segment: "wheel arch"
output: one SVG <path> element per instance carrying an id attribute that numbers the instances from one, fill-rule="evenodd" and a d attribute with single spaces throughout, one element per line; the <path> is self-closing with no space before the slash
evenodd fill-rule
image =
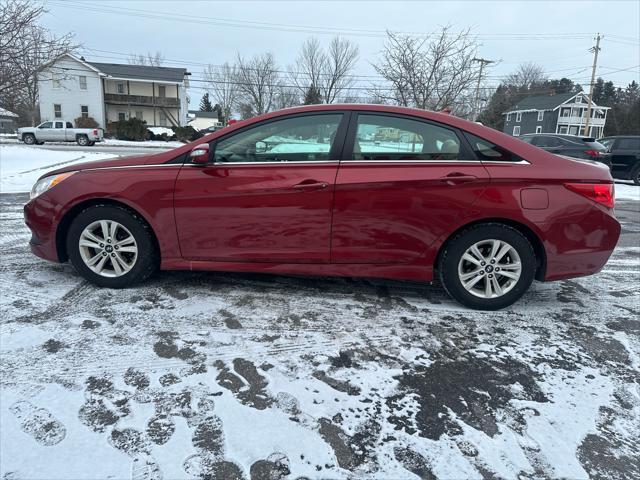
<path id="1" fill-rule="evenodd" d="M 149 227 L 158 256 L 161 257 L 161 252 L 158 239 L 155 231 L 151 223 L 140 211 L 123 202 L 117 200 L 106 198 L 93 198 L 77 203 L 66 212 L 58 223 L 56 231 L 56 250 L 59 262 L 65 262 L 69 259 L 66 244 L 66 239 L 69 228 L 72 222 L 81 212 L 90 207 L 99 205 L 120 207 L 128 211 L 139 218 Z"/>
<path id="2" fill-rule="evenodd" d="M 441 256 L 447 244 L 460 232 L 470 227 L 486 223 L 499 224 L 503 224 L 511 227 L 517 230 L 527 238 L 533 247 L 536 258 L 537 266 L 535 277 L 536 280 L 543 281 L 546 274 L 546 266 L 547 262 L 546 253 L 543 243 L 538 234 L 532 228 L 521 222 L 505 218 L 496 217 L 494 218 L 485 218 L 473 221 L 463 225 L 454 231 L 443 241 L 438 250 L 434 263 L 434 269 L 438 269 Z"/>

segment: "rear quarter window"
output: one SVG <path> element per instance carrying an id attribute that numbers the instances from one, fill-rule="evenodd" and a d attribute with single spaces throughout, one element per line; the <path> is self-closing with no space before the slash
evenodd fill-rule
<path id="1" fill-rule="evenodd" d="M 465 132 L 463 133 L 470 144 L 474 153 L 478 159 L 485 161 L 514 162 L 518 162 L 523 159 L 502 147 L 472 134 Z"/>

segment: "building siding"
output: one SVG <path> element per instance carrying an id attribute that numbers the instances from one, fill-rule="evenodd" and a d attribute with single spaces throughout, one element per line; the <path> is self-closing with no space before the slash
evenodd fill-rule
<path id="1" fill-rule="evenodd" d="M 54 104 L 61 105 L 63 121 L 72 121 L 81 116 L 81 106 L 87 106 L 91 116 L 104 128 L 107 123 L 118 120 L 118 114 L 122 111 L 127 119 L 140 114 L 150 127 L 161 125 L 162 108 L 152 106 L 152 97 L 158 98 L 161 86 L 165 87 L 165 99 L 175 99 L 172 104 L 165 102 L 165 110 L 181 125 L 186 125 L 188 105 L 186 83 L 178 83 L 146 81 L 107 78 L 78 61 L 69 56 L 64 56 L 59 59 L 51 69 L 43 71 L 39 76 L 40 99 L 39 104 L 42 121 L 55 120 Z M 115 101 L 112 96 L 106 104 L 104 95 L 128 95 L 147 98 L 137 99 L 144 105 L 135 105 L 135 97 L 129 105 L 129 99 Z M 87 76 L 87 90 L 80 89 L 80 76 Z M 60 88 L 54 86 L 53 73 L 58 74 Z M 118 83 L 124 83 L 124 93 L 119 94 L 117 88 Z M 167 126 L 171 126 L 173 122 L 167 117 Z"/>
<path id="2" fill-rule="evenodd" d="M 61 104 L 62 120 L 72 122 L 81 115 L 81 106 L 86 105 L 90 116 L 94 118 L 100 125 L 104 126 L 104 106 L 102 94 L 101 78 L 99 74 L 69 57 L 64 57 L 56 62 L 55 67 L 50 70 L 45 70 L 39 74 L 38 80 L 39 94 L 39 105 L 41 122 L 55 120 L 54 104 Z M 87 90 L 80 88 L 80 76 L 86 76 Z M 54 83 L 54 73 L 59 80 L 59 89 Z"/>

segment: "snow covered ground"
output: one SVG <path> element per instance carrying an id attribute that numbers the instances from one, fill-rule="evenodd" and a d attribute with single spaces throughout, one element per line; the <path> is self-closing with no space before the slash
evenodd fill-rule
<path id="1" fill-rule="evenodd" d="M 76 151 L 55 151 L 20 145 L 0 145 L 0 193 L 28 192 L 39 177 L 48 171 L 70 164 L 116 157 L 118 156 L 111 153 L 99 153 Z"/>
<path id="2" fill-rule="evenodd" d="M 621 200 L 616 209 L 624 230 L 619 246 L 604 270 L 595 276 L 534 286 L 517 305 L 501 312 L 474 312 L 453 303 L 439 287 L 407 282 L 216 273 L 162 272 L 140 287 L 124 290 L 101 290 L 80 279 L 68 264 L 53 264 L 31 256 L 21 211 L 27 194 L 1 194 L 0 209 L 0 479 L 34 479 L 331 478 L 514 478 L 638 478 L 640 474 L 640 387 L 640 201 Z M 4 162 L 14 154 L 0 146 L 2 185 L 6 172 L 45 171 L 56 162 L 74 161 L 75 152 L 48 152 L 46 160 L 35 154 Z M 52 160 L 50 153 L 66 154 Z"/>
<path id="3" fill-rule="evenodd" d="M 113 139 L 104 139 L 104 141 L 97 143 L 98 147 L 103 146 L 118 146 L 144 148 L 176 148 L 184 145 L 184 143 L 177 141 L 163 141 L 159 140 L 141 141 L 132 141 Z M 24 145 L 22 142 L 18 141 L 16 135 L 7 135 L 0 138 L 0 145 L 8 144 L 9 145 L 15 144 L 20 145 Z M 45 145 L 75 145 L 75 142 L 46 142 Z"/>

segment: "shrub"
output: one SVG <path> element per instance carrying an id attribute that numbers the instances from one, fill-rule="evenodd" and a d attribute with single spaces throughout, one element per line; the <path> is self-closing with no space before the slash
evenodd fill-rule
<path id="1" fill-rule="evenodd" d="M 137 118 L 130 118 L 130 119 L 123 121 L 112 122 L 107 125 L 107 136 L 121 140 L 141 141 L 145 140 L 147 130 L 146 127 L 146 122 Z"/>
<path id="2" fill-rule="evenodd" d="M 186 143 L 195 140 L 197 137 L 198 139 L 196 130 L 191 126 L 178 127 L 174 126 L 171 128 L 174 132 L 175 138 L 179 141 Z"/>
<path id="3" fill-rule="evenodd" d="M 97 128 L 99 125 L 97 121 L 92 117 L 82 117 L 82 116 L 75 119 L 74 122 L 76 128 Z"/>

